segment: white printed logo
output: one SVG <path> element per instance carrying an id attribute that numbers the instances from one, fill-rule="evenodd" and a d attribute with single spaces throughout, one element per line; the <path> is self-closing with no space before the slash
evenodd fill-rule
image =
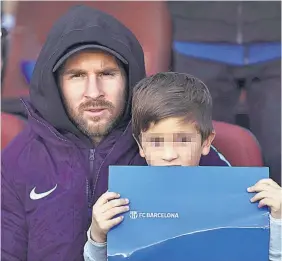
<path id="1" fill-rule="evenodd" d="M 130 211 L 129 215 L 131 219 L 144 218 L 161 218 L 172 219 L 179 218 L 179 213 L 175 212 L 163 212 L 165 213 L 159 212 L 144 212 Z"/>
<path id="2" fill-rule="evenodd" d="M 55 187 L 48 191 L 43 193 L 36 193 L 35 191 L 36 187 L 34 187 L 32 191 L 30 193 L 30 197 L 32 200 L 36 200 L 41 199 L 47 196 L 53 192 L 57 187 L 57 183 L 55 186 Z"/>
<path id="3" fill-rule="evenodd" d="M 130 211 L 130 218 L 133 219 L 137 219 L 138 215 L 137 211 Z"/>

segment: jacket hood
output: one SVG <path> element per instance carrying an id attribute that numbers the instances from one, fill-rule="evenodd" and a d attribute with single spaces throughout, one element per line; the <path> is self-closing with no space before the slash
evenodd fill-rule
<path id="1" fill-rule="evenodd" d="M 73 7 L 65 14 L 55 22 L 49 33 L 40 53 L 36 63 L 31 81 L 30 92 L 30 100 L 37 113 L 59 131 L 66 132 L 70 132 L 79 137 L 86 138 L 76 127 L 68 117 L 61 98 L 59 89 L 53 69 L 58 60 L 71 48 L 80 44 L 98 44 L 110 48 L 125 58 L 128 63 L 127 68 L 128 94 L 128 98 L 123 119 L 119 125 L 127 124 L 131 117 L 131 108 L 132 90 L 135 84 L 145 76 L 144 54 L 140 44 L 132 32 L 121 23 L 113 17 L 105 13 L 86 6 L 81 5 Z"/>

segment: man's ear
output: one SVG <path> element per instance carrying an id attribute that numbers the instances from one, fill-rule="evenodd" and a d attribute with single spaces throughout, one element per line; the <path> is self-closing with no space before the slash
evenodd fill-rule
<path id="1" fill-rule="evenodd" d="M 209 151 L 210 153 L 210 148 L 212 143 L 214 139 L 216 134 L 214 130 L 212 132 L 204 142 L 203 141 L 202 148 L 202 155 L 208 155 Z"/>

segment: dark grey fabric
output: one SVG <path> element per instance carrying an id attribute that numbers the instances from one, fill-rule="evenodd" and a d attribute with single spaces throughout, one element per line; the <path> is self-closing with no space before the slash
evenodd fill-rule
<path id="1" fill-rule="evenodd" d="M 168 1 L 169 9 L 172 15 L 174 26 L 174 39 L 180 41 L 212 42 L 235 43 L 246 43 L 270 41 L 271 42 L 280 42 L 281 38 L 281 1 Z"/>
<path id="2" fill-rule="evenodd" d="M 271 178 L 272 177 L 281 184 L 281 60 L 261 64 L 252 67 L 253 73 L 258 76 L 258 80 L 252 81 L 250 85 L 247 88 L 247 102 L 250 119 L 250 128 L 260 142 L 265 160 L 266 165 L 270 167 Z"/>

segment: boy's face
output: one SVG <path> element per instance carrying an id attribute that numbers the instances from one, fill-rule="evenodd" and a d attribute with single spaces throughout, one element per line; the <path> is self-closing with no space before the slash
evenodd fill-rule
<path id="1" fill-rule="evenodd" d="M 186 123 L 180 120 L 182 118 L 169 118 L 161 121 L 156 124 L 151 124 L 149 128 L 146 132 L 142 132 L 139 147 L 141 156 L 145 158 L 148 164 L 152 166 L 198 166 L 200 161 L 201 155 L 206 155 L 209 153 L 210 147 L 216 133 L 212 133 L 206 140 L 202 142 L 200 133 L 198 132 L 193 123 Z"/>

